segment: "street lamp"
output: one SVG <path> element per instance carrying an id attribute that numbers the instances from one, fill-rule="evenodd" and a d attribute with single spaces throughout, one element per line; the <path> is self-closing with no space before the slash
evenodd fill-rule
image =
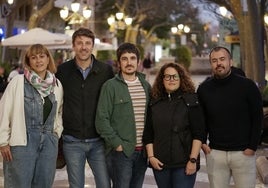
<path id="1" fill-rule="evenodd" d="M 14 3 L 14 0 L 7 0 L 7 2 L 10 6 L 11 5 Z"/>
<path id="2" fill-rule="evenodd" d="M 222 6 L 220 8 L 219 6 L 219 11 L 222 16 L 225 17 L 227 15 L 228 9 L 227 11 L 226 7 Z"/>
<path id="3" fill-rule="evenodd" d="M 229 19 L 233 19 L 233 17 L 232 13 L 227 10 L 226 7 L 222 6 L 220 6 L 219 9 L 218 9 L 221 16 Z"/>
<path id="4" fill-rule="evenodd" d="M 107 23 L 108 23 L 110 27 L 110 31 L 113 32 L 115 32 L 117 29 L 122 30 L 126 29 L 126 27 L 131 25 L 133 20 L 131 17 L 125 16 L 123 12 L 118 12 L 114 15 L 111 15 L 111 16 L 107 18 Z"/>
<path id="5" fill-rule="evenodd" d="M 177 24 L 179 25 L 176 27 L 175 26 L 171 28 L 171 32 L 174 34 L 178 34 L 181 35 L 183 33 L 189 33 L 191 29 L 190 28 L 189 26 L 181 24 Z"/>
<path id="6" fill-rule="evenodd" d="M 264 16 L 264 21 L 267 26 L 268 24 L 268 15 L 266 13 Z"/>
<path id="7" fill-rule="evenodd" d="M 191 30 L 189 26 L 182 24 L 178 24 L 177 27 L 173 26 L 175 27 L 171 27 L 171 31 L 173 35 L 177 35 L 176 34 L 180 36 L 180 43 L 181 45 L 185 45 L 187 44 L 187 40 L 186 33 L 187 35 L 190 31 Z M 176 46 L 175 42 L 173 45 L 172 43 L 172 48 L 175 48 Z M 175 41 L 173 38 L 172 41 Z"/>
<path id="8" fill-rule="evenodd" d="M 127 27 L 129 27 L 132 23 L 133 19 L 132 18 L 127 16 L 122 12 L 118 12 L 114 15 L 110 15 L 107 19 L 107 22 L 110 27 L 109 28 L 110 33 L 108 34 L 110 35 L 109 37 L 111 40 L 111 44 L 112 42 L 113 46 L 117 48 L 118 45 L 117 30 L 122 30 L 120 31 L 124 32 L 123 30 L 127 29 Z M 123 35 L 127 35 L 128 31 L 126 30 L 125 34 Z"/>
<path id="9" fill-rule="evenodd" d="M 63 9 L 60 10 L 60 16 L 63 20 L 68 21 L 68 24 L 80 24 L 84 23 L 84 21 L 89 19 L 91 16 L 92 11 L 91 10 L 87 5 L 83 7 L 82 11 L 82 15 L 79 13 L 80 7 L 81 6 L 79 2 L 75 1 L 71 4 L 71 9 L 73 13 L 69 15 L 69 10 L 67 6 L 64 6 Z"/>

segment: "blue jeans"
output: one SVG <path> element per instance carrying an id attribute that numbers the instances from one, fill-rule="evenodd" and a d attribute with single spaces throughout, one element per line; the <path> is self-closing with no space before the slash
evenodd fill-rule
<path id="1" fill-rule="evenodd" d="M 157 184 L 158 188 L 193 188 L 195 183 L 196 177 L 196 173 L 192 175 L 186 175 L 185 170 L 185 168 L 168 168 L 170 169 L 157 170 L 153 169 L 154 176 Z"/>
<path id="2" fill-rule="evenodd" d="M 4 183 L 4 187 L 9 188 L 51 188 L 53 183 L 56 170 L 56 163 L 58 143 L 58 137 L 52 133 L 40 133 L 40 130 L 36 129 L 30 129 L 27 133 L 27 146 L 11 146 L 11 151 L 13 159 L 11 162 L 3 161 L 4 176 L 5 180 Z"/>
<path id="3" fill-rule="evenodd" d="M 108 154 L 107 158 L 107 162 L 109 170 L 110 175 L 113 182 L 113 188 L 142 188 L 143 183 L 145 174 L 147 167 L 147 159 L 148 158 L 144 157 L 143 151 L 136 151 L 129 157 L 128 157 L 122 152 L 112 151 Z"/>
<path id="4" fill-rule="evenodd" d="M 70 188 L 84 188 L 85 180 L 85 166 L 86 160 L 90 166 L 94 176 L 96 188 L 110 188 L 110 181 L 107 168 L 104 150 L 104 144 L 102 139 L 96 139 L 91 141 L 83 142 L 70 140 L 69 141 L 67 137 L 63 136 L 63 151 L 66 162 L 67 171 L 68 175 L 68 179 Z"/>

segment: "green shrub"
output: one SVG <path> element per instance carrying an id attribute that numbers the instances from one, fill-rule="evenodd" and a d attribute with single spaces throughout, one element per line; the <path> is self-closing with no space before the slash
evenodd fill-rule
<path id="1" fill-rule="evenodd" d="M 191 58 L 192 56 L 191 51 L 188 47 L 184 46 L 180 46 L 175 49 L 171 50 L 171 55 L 175 57 L 176 62 L 180 64 L 183 64 L 186 69 L 188 70 L 191 64 Z"/>
<path id="2" fill-rule="evenodd" d="M 116 57 L 116 52 L 113 50 L 100 50 L 102 51 L 98 51 L 97 54 L 96 58 L 100 61 L 106 63 L 110 61 L 114 61 L 116 59 L 115 55 Z"/>
<path id="3" fill-rule="evenodd" d="M 114 50 L 99 50 L 101 51 L 97 51 L 97 55 L 96 56 L 97 60 L 98 60 L 104 63 L 111 65 L 113 67 L 113 71 L 116 73 L 118 70 L 118 68 L 116 62 L 116 51 Z"/>

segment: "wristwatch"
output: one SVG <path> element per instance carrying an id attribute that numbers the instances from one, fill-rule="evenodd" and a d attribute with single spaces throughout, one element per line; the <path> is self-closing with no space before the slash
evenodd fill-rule
<path id="1" fill-rule="evenodd" d="M 188 160 L 192 163 L 196 163 L 197 161 L 197 159 L 195 158 L 190 158 L 190 160 Z"/>

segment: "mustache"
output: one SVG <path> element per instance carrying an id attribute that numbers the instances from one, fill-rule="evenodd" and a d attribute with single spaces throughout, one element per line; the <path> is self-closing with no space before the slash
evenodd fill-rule
<path id="1" fill-rule="evenodd" d="M 126 68 L 131 67 L 135 68 L 134 67 L 133 65 L 128 65 L 126 66 L 124 67 Z"/>
<path id="2" fill-rule="evenodd" d="M 93 50 L 91 49 L 81 49 L 80 52 L 91 52 Z"/>
<path id="3" fill-rule="evenodd" d="M 221 68 L 225 69 L 225 67 L 220 65 L 219 64 L 216 68 L 216 69 Z"/>

